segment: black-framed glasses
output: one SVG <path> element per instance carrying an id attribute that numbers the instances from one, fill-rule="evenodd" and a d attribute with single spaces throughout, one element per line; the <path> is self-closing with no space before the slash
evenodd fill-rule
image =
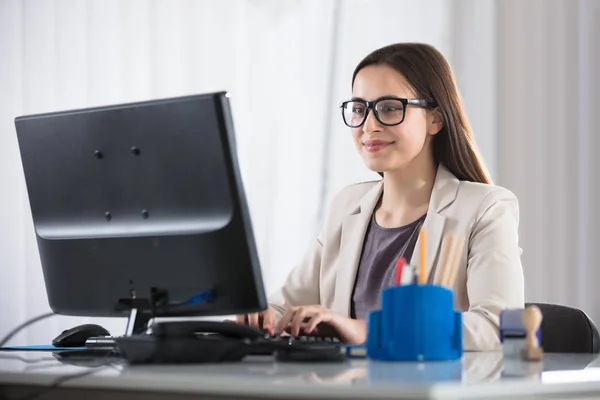
<path id="1" fill-rule="evenodd" d="M 344 122 L 348 127 L 355 128 L 360 127 L 366 120 L 368 115 L 369 109 L 372 109 L 376 118 L 382 125 L 389 126 L 393 126 L 398 125 L 404 121 L 406 108 L 408 104 L 426 108 L 436 108 L 436 102 L 430 99 L 426 99 L 387 97 L 383 97 L 371 102 L 357 99 L 342 102 L 340 106 Z"/>

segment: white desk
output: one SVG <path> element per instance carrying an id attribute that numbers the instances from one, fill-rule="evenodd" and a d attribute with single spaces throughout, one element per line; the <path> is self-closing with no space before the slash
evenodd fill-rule
<path id="1" fill-rule="evenodd" d="M 401 398 L 464 399 L 545 397 L 550 394 L 555 398 L 600 398 L 600 359 L 595 355 L 559 355 L 547 354 L 543 363 L 524 363 L 517 361 L 503 360 L 501 353 L 467 353 L 459 363 L 388 363 L 357 359 L 342 363 L 299 364 L 276 363 L 267 357 L 250 358 L 241 363 L 179 366 L 130 366 L 124 365 L 93 368 L 61 364 L 48 353 L 2 352 L 0 356 L 0 398 L 21 398 L 36 392 L 44 392 L 44 399 L 59 398 L 112 399 L 188 399 L 226 398 L 243 399 L 364 399 L 369 398 L 384 399 Z M 57 379 L 87 371 L 91 374 L 66 381 L 54 389 L 49 389 Z"/>

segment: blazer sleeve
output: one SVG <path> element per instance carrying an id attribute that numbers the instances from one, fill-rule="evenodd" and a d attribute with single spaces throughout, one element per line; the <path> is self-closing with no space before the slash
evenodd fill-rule
<path id="1" fill-rule="evenodd" d="M 320 304 L 320 291 L 319 287 L 321 263 L 321 257 L 323 245 L 319 235 L 314 241 L 305 255 L 303 259 L 288 275 L 282 287 L 276 292 L 269 297 L 269 306 L 275 310 L 278 318 L 282 316 L 287 309 L 293 306 Z"/>
<path id="2" fill-rule="evenodd" d="M 320 286 L 324 237 L 332 237 L 333 233 L 340 224 L 340 216 L 344 215 L 344 211 L 349 204 L 354 204 L 354 198 L 349 192 L 358 185 L 351 185 L 344 188 L 335 195 L 328 207 L 326 218 L 320 232 L 312 242 L 300 263 L 293 268 L 280 288 L 268 298 L 269 306 L 273 308 L 279 319 L 288 308 L 296 306 L 321 304 L 321 290 Z"/>
<path id="3" fill-rule="evenodd" d="M 501 348 L 499 337 L 499 316 L 501 311 L 508 308 L 524 308 L 524 277 L 520 257 L 522 252 L 518 242 L 519 208 L 517 198 L 508 190 L 496 186 L 485 198 L 481 205 L 469 242 L 467 258 L 466 284 L 469 301 L 469 310 L 463 313 L 463 342 L 465 351 L 476 351 L 497 350 Z"/>

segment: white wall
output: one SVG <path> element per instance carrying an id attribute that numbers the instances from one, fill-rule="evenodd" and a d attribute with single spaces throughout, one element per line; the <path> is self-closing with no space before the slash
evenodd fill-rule
<path id="1" fill-rule="evenodd" d="M 569 1 L 418 0 L 287 0 L 122 1 L 114 0 L 0 0 L 0 201 L 0 304 L 7 308 L 0 316 L 0 335 L 23 320 L 48 309 L 12 119 L 17 115 L 220 90 L 231 91 L 240 159 L 267 289 L 273 291 L 301 256 L 320 225 L 331 197 L 345 184 L 374 177 L 356 156 L 348 131 L 341 121 L 338 104 L 350 95 L 350 76 L 359 60 L 378 46 L 400 41 L 423 41 L 435 45 L 446 54 L 455 70 L 477 140 L 496 182 L 516 191 L 522 203 L 522 233 L 528 297 L 584 305 L 600 319 L 598 296 L 592 289 L 594 274 L 594 229 L 583 227 L 586 220 L 599 222 L 597 212 L 591 209 L 597 196 L 592 156 L 599 143 L 591 134 L 591 113 L 598 107 L 597 80 L 592 73 L 598 65 L 598 6 L 593 0 Z M 18 339 L 22 342 L 41 343 L 83 319 L 56 317 L 40 324 Z M 553 95 L 572 100 L 564 111 L 577 116 L 575 125 L 563 113 L 559 130 L 547 116 Z M 548 245 L 556 252 L 556 273 L 545 275 L 546 265 L 554 260 Z M 118 334 L 124 321 L 99 321 Z M 552 29 L 569 25 L 569 36 L 563 37 Z M 569 147 L 569 162 L 560 160 L 562 146 Z M 570 200 L 575 181 L 577 194 L 575 204 Z M 541 195 L 532 182 L 544 182 Z M 561 194 L 553 200 L 547 200 L 555 193 L 553 183 Z M 561 44 L 561 54 L 553 53 L 555 43 Z M 546 132 L 551 132 L 553 143 L 548 145 Z"/>

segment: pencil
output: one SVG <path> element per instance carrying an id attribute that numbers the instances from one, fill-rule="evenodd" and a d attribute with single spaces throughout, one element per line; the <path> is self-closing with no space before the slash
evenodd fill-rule
<path id="1" fill-rule="evenodd" d="M 464 237 L 458 238 L 458 242 L 454 251 L 453 257 L 450 265 L 451 265 L 450 271 L 448 275 L 447 285 L 449 288 L 453 288 L 456 277 L 457 276 L 458 268 L 465 241 Z"/>
<path id="2" fill-rule="evenodd" d="M 454 235 L 450 233 L 445 235 L 442 246 L 442 250 L 440 258 L 437 284 L 442 286 L 446 285 L 446 282 L 448 278 L 449 270 L 449 263 L 452 258 L 452 251 L 454 243 Z"/>
<path id="3" fill-rule="evenodd" d="M 419 265 L 420 269 L 419 278 L 419 284 L 426 284 L 426 234 L 424 229 L 421 229 L 419 236 L 420 244 L 420 258 Z"/>

